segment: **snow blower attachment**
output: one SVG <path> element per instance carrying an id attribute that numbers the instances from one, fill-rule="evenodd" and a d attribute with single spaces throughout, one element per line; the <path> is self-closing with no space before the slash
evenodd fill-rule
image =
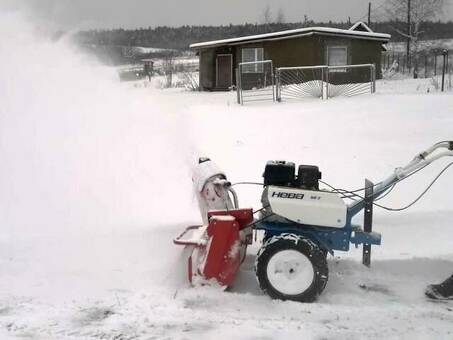
<path id="1" fill-rule="evenodd" d="M 253 220 L 253 209 L 238 209 L 238 203 L 236 194 L 227 180 L 225 175 L 209 158 L 201 158 L 193 176 L 193 183 L 203 221 L 203 225 L 188 227 L 173 243 L 190 247 L 190 255 L 188 259 L 188 277 L 190 282 L 194 284 L 206 284 L 214 281 L 222 286 L 229 286 L 233 284 L 240 265 L 245 257 L 247 244 L 252 242 L 250 224 Z M 230 197 L 230 192 L 233 198 L 233 203 Z"/>
<path id="2" fill-rule="evenodd" d="M 366 180 L 364 189 L 349 191 L 335 188 L 321 181 L 321 173 L 316 166 L 300 165 L 296 174 L 296 165 L 290 162 L 268 162 L 265 167 L 262 198 L 262 207 L 259 211 L 260 216 L 254 221 L 252 209 L 239 209 L 236 195 L 225 175 L 208 159 L 201 159 L 195 171 L 193 179 L 204 225 L 189 227 L 173 242 L 191 247 L 191 254 L 188 260 L 189 279 L 194 283 L 215 281 L 224 287 L 232 285 L 245 255 L 247 245 L 252 241 L 251 230 L 263 230 L 263 241 L 256 258 L 255 269 L 258 282 L 263 291 L 273 298 L 312 303 L 324 289 L 328 280 L 327 254 L 336 251 L 348 251 L 351 245 L 363 245 L 363 263 L 369 266 L 371 262 L 371 246 L 381 244 L 381 235 L 372 231 L 372 210 L 374 205 L 390 210 L 404 210 L 418 201 L 444 171 L 453 164 L 449 163 L 419 197 L 405 208 L 393 209 L 377 204 L 376 200 L 385 196 L 400 182 L 419 171 L 436 160 L 448 156 L 453 156 L 453 140 L 438 143 L 418 155 L 405 166 L 395 169 L 391 175 L 376 184 Z M 364 227 L 352 224 L 352 218 L 364 209 Z M 329 186 L 329 190 L 320 188 L 320 183 Z M 345 199 L 354 199 L 348 205 Z M 363 191 L 364 195 L 356 194 Z"/>

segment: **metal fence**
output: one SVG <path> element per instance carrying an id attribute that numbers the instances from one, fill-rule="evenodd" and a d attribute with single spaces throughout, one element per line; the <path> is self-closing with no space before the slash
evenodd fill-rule
<path id="1" fill-rule="evenodd" d="M 335 66 L 329 66 L 327 69 L 327 76 L 325 80 L 327 84 L 327 97 L 330 98 L 340 96 L 345 96 L 349 97 L 369 93 L 374 93 L 376 89 L 376 73 L 374 64 L 357 64 L 359 65 Z"/>
<path id="2" fill-rule="evenodd" d="M 267 61 L 249 62 L 240 63 L 236 71 L 237 87 L 237 99 L 239 104 L 242 104 L 246 102 L 257 101 L 265 101 L 270 100 L 275 101 L 275 95 L 274 72 L 272 60 L 265 60 Z"/>
<path id="3" fill-rule="evenodd" d="M 276 95 L 277 101 L 297 99 L 310 96 L 323 99 L 339 96 L 353 96 L 368 93 L 374 93 L 376 89 L 376 77 L 375 66 L 372 64 L 362 64 L 358 65 L 330 66 L 323 65 L 319 66 L 289 67 L 276 68 Z"/>
<path id="4" fill-rule="evenodd" d="M 428 78 L 442 74 L 444 66 L 444 53 L 446 57 L 445 73 L 449 74 L 453 73 L 453 51 L 438 49 L 433 49 L 420 52 L 412 55 L 408 55 L 405 53 L 390 51 L 383 53 L 381 62 L 384 73 L 384 76 L 395 73 L 405 74 L 417 77 L 418 78 Z"/>
<path id="5" fill-rule="evenodd" d="M 327 66 L 309 66 L 307 67 L 282 67 L 276 69 L 276 95 L 277 101 L 296 99 L 312 96 L 313 97 L 324 98 L 325 78 L 327 70 Z"/>

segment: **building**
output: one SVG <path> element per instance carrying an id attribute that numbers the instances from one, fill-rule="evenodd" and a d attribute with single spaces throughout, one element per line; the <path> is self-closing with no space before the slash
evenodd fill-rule
<path id="1" fill-rule="evenodd" d="M 287 67 L 328 65 L 376 64 L 376 78 L 381 79 L 381 54 L 383 47 L 390 39 L 390 35 L 372 32 L 366 24 L 359 22 L 348 30 L 323 27 L 311 27 L 228 39 L 190 44 L 190 48 L 197 51 L 199 58 L 199 82 L 201 90 L 227 90 L 237 83 L 235 71 L 239 63 L 272 60 L 274 67 Z M 261 72 L 259 67 L 253 68 L 248 68 L 248 72 L 253 73 Z"/>

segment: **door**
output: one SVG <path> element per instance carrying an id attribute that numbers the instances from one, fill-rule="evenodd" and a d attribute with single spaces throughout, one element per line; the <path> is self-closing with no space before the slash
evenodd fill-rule
<path id="1" fill-rule="evenodd" d="M 217 66 L 216 75 L 216 88 L 228 88 L 232 86 L 232 54 L 222 54 L 217 56 L 216 65 Z"/>

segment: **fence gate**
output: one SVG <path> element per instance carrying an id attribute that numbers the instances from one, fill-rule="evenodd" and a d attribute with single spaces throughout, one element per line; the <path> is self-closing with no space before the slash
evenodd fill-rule
<path id="1" fill-rule="evenodd" d="M 276 92 L 277 101 L 292 99 L 296 99 L 309 96 L 320 98 L 324 98 L 325 86 L 324 80 L 327 70 L 327 66 L 306 66 L 302 67 L 282 67 L 276 69 L 276 74 L 277 94 Z"/>
<path id="2" fill-rule="evenodd" d="M 369 93 L 374 93 L 376 89 L 376 77 L 374 64 L 360 64 L 358 65 L 332 66 L 327 67 L 327 72 L 325 80 L 327 84 L 327 93 L 329 98 L 340 96 L 352 96 Z"/>
<path id="3" fill-rule="evenodd" d="M 374 93 L 376 88 L 376 81 L 375 66 L 372 64 L 362 64 L 358 65 L 330 66 L 321 65 L 317 66 L 289 67 L 276 68 L 276 97 L 277 101 L 296 99 L 311 96 L 324 99 L 340 96 L 353 96 L 368 93 Z"/>
<path id="4" fill-rule="evenodd" d="M 249 62 L 240 63 L 236 71 L 237 87 L 237 99 L 239 104 L 243 104 L 245 102 L 270 100 L 275 101 L 275 97 L 273 65 L 271 60 L 265 60 L 267 61 Z"/>

